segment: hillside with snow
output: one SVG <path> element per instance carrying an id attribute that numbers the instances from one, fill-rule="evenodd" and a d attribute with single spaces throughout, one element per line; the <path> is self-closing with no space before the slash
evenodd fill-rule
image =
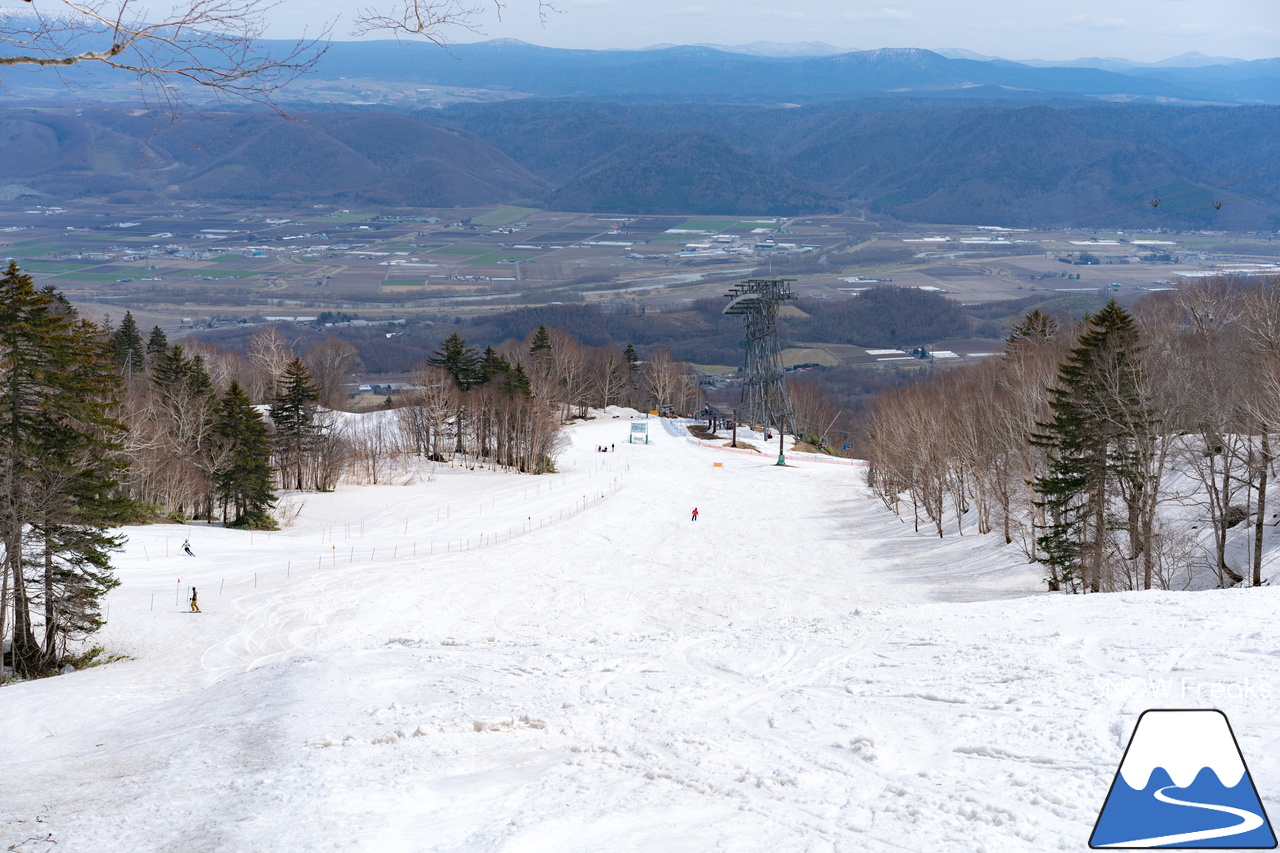
<path id="1" fill-rule="evenodd" d="M 676 421 L 650 419 L 651 444 L 628 444 L 631 414 L 614 410 L 570 427 L 558 474 L 535 477 L 429 464 L 382 485 L 344 486 L 329 494 L 287 494 L 291 524 L 271 535 L 196 524 L 129 527 L 105 629 L 95 638 L 117 662 L 0 689 L 4 774 L 0 849 L 23 851 L 582 851 L 1039 851 L 1084 849 L 1140 712 L 1152 708 L 1220 708 L 1228 717 L 1263 804 L 1280 808 L 1280 629 L 1276 588 L 1074 596 L 1046 594 L 1040 568 L 993 536 L 929 537 L 890 514 L 866 487 L 863 468 L 799 454 L 755 456 L 697 444 Z M 203 613 L 188 613 L 186 598 L 194 584 Z"/>

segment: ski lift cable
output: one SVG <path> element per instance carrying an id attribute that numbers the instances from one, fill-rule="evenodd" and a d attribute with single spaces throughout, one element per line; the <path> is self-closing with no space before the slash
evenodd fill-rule
<path id="1" fill-rule="evenodd" d="M 1280 191 L 1280 183 L 1265 189 L 1245 194 L 1237 194 L 1233 199 L 1216 199 L 1212 201 L 1172 211 L 1172 215 L 1190 212 L 1212 206 L 1216 210 L 1221 210 L 1223 206 L 1239 203 Z"/>
<path id="2" fill-rule="evenodd" d="M 1240 174 L 1214 183 L 1193 186 L 1186 189 L 1138 202 L 1131 203 L 1060 222 L 1056 227 L 1061 228 L 1068 228 L 1079 225 L 1089 220 L 1112 216 L 1127 210 L 1142 216 L 1151 216 L 1156 214 L 1161 203 L 1195 193 L 1222 189 L 1248 180 L 1270 176 L 1280 172 L 1280 165 L 1275 165 Z M 1258 197 L 1276 192 L 1280 187 L 1274 186 L 1267 189 L 1241 195 L 1232 202 Z M 1222 200 L 1215 201 L 1173 211 L 1173 215 L 1213 204 L 1217 204 L 1219 210 L 1226 202 Z M 1169 213 L 1167 206 L 1164 214 Z"/>

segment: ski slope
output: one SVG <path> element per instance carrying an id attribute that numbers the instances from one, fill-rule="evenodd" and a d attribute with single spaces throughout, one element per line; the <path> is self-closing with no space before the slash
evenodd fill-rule
<path id="1" fill-rule="evenodd" d="M 933 538 L 892 517 L 867 491 L 862 469 L 787 455 L 789 463 L 697 445 L 676 423 L 650 420 L 651 445 L 628 445 L 629 413 L 614 410 L 572 427 L 556 475 L 534 477 L 437 466 L 391 484 L 287 496 L 299 512 L 291 527 L 268 535 L 198 525 L 130 527 L 106 628 L 96 640 L 127 660 L 0 690 L 4 766 L 0 848 L 24 851 L 613 851 L 1043 851 L 1084 849 L 1137 717 L 1147 707 L 1219 707 L 1229 716 L 1264 804 L 1280 805 L 1280 599 L 1274 589 L 1077 596 L 1046 595 L 1038 569 L 994 537 Z M 203 614 L 187 613 L 186 589 L 198 586 Z"/>

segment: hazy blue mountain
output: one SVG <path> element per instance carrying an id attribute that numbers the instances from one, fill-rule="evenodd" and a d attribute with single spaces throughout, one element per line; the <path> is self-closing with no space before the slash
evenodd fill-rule
<path id="1" fill-rule="evenodd" d="M 1217 65 L 1227 65 L 1240 63 L 1246 61 L 1241 59 L 1225 57 L 1211 57 L 1196 51 L 1191 51 L 1183 54 L 1153 63 L 1149 63 L 1150 67 L 1176 67 L 1187 68 Z"/>
<path id="2" fill-rule="evenodd" d="M 684 99 L 748 102 L 812 102 L 881 95 L 972 96 L 975 88 L 988 97 L 1000 92 L 1011 97 L 1075 96 L 1135 100 L 1207 98 L 1205 91 L 1190 92 L 1182 82 L 1090 68 L 1035 67 L 999 60 L 950 59 L 931 51 L 910 48 L 871 50 L 816 57 L 750 56 L 702 46 L 679 46 L 640 51 L 561 50 L 507 40 L 450 46 L 448 53 L 432 45 L 385 42 L 334 42 L 316 70 L 322 78 L 361 78 L 476 88 L 504 89 L 549 97 Z M 1233 100 L 1230 91 L 1209 93 L 1214 100 Z"/>
<path id="3" fill-rule="evenodd" d="M 1143 62 L 1117 57 L 1087 57 L 1070 60 L 1019 59 L 1015 61 L 1036 67 L 1090 67 L 1126 73 L 1139 69 L 1174 68 L 1200 68 L 1208 66 L 1238 64 L 1246 61 L 1240 59 L 1224 57 L 1210 57 L 1196 51 L 1192 51 L 1180 55 L 1155 62 Z"/>
<path id="4" fill-rule="evenodd" d="M 642 50 L 564 50 L 507 39 L 442 47 L 429 43 L 377 41 L 331 43 L 314 71 L 319 80 L 359 80 L 433 87 L 461 87 L 553 98 L 642 102 L 814 103 L 870 97 L 1043 100 L 1047 98 L 1082 98 L 1130 103 L 1280 103 L 1280 70 L 1275 59 L 1241 62 L 1189 54 L 1149 65 L 1113 59 L 1080 59 L 1067 62 L 1011 61 L 954 49 L 943 52 L 906 48 L 838 52 L 825 43 L 661 46 Z M 59 72 L 102 102 L 105 83 L 112 85 L 111 101 L 136 90 L 124 73 L 75 68 L 15 73 L 5 77 L 9 94 L 66 92 Z M 281 99 L 313 97 L 309 86 L 280 92 Z M 292 43 L 263 42 L 287 52 Z"/>
<path id="5" fill-rule="evenodd" d="M 857 49 L 836 47 L 821 41 L 786 43 L 779 43 L 764 41 L 758 41 L 749 44 L 735 45 L 699 44 L 694 46 L 707 47 L 729 53 L 774 57 L 808 57 L 827 56 L 853 52 Z"/>

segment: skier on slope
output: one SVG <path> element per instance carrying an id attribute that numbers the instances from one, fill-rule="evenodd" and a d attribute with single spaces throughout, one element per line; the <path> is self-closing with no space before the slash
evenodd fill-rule
<path id="1" fill-rule="evenodd" d="M 191 549 L 188 541 L 184 540 L 182 544 L 182 549 L 186 554 L 190 556 L 195 556 Z"/>
<path id="2" fill-rule="evenodd" d="M 194 585 L 191 589 L 190 604 L 190 611 L 194 613 L 198 613 L 202 612 L 198 606 L 197 591 Z"/>
<path id="3" fill-rule="evenodd" d="M 691 520 L 696 522 L 698 520 L 699 510 L 695 507 L 692 511 Z"/>

